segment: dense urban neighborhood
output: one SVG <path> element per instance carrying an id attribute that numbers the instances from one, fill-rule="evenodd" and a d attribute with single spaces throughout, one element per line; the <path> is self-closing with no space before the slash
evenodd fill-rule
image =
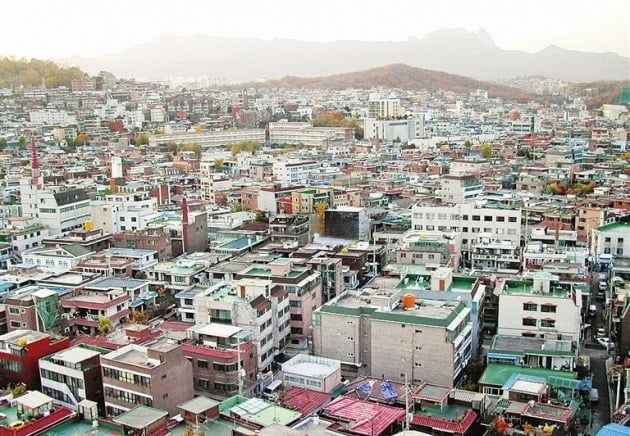
<path id="1" fill-rule="evenodd" d="M 440 89 L 389 86 L 387 80 L 368 87 L 291 86 L 284 82 L 233 85 L 222 79 L 188 78 L 172 83 L 120 79 L 106 72 L 91 76 L 73 73 L 54 82 L 0 87 L 0 435 L 219 435 L 301 436 L 478 435 L 590 435 L 630 426 L 630 85 L 606 90 L 539 77 L 522 77 L 485 89 L 449 89 L 447 78 Z"/>

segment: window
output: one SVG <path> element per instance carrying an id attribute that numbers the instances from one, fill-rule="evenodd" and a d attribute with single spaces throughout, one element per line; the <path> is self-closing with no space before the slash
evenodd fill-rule
<path id="1" fill-rule="evenodd" d="M 525 326 L 535 326 L 537 325 L 536 320 L 535 318 L 523 318 L 522 321 L 522 325 Z"/>
<path id="2" fill-rule="evenodd" d="M 497 222 L 505 222 L 505 217 L 501 216 L 497 216 L 496 219 Z"/>
<path id="3" fill-rule="evenodd" d="M 512 223 L 516 223 L 517 221 L 516 217 L 508 217 L 508 222 Z"/>
<path id="4" fill-rule="evenodd" d="M 555 320 L 546 319 L 542 319 L 544 320 L 541 320 L 541 327 L 554 328 L 555 326 Z"/>
<path id="5" fill-rule="evenodd" d="M 556 313 L 556 306 L 554 305 L 548 304 L 545 304 L 541 305 L 541 312 L 554 313 Z"/>
<path id="6" fill-rule="evenodd" d="M 536 337 L 536 334 L 531 332 L 523 332 L 522 335 L 522 337 Z"/>
<path id="7" fill-rule="evenodd" d="M 480 221 L 480 215 L 473 215 L 472 218 L 473 221 Z"/>
<path id="8" fill-rule="evenodd" d="M 492 222 L 492 216 L 484 216 L 484 221 L 487 222 Z"/>
<path id="9" fill-rule="evenodd" d="M 198 369 L 199 368 L 207 369 L 208 367 L 208 363 L 207 361 L 199 360 L 197 362 Z"/>
<path id="10" fill-rule="evenodd" d="M 302 315 L 300 314 L 291 314 L 290 317 L 291 320 L 294 321 L 302 321 Z"/>
<path id="11" fill-rule="evenodd" d="M 537 311 L 537 304 L 533 303 L 524 303 L 523 306 L 523 310 L 526 311 Z"/>

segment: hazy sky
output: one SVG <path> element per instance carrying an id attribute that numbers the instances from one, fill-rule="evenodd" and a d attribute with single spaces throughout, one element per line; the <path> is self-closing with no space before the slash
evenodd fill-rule
<path id="1" fill-rule="evenodd" d="M 5 0 L 0 6 L 3 19 L 0 28 L 0 55 L 51 58 L 69 57 L 75 55 L 89 57 L 122 50 L 139 42 L 147 41 L 163 34 L 202 34 L 216 36 L 255 37 L 263 39 L 287 38 L 311 41 L 358 40 L 373 41 L 400 41 L 412 37 L 422 38 L 426 33 L 443 28 L 462 27 L 470 31 L 486 29 L 500 48 L 535 52 L 551 44 L 570 49 L 601 52 L 613 52 L 630 57 L 630 0 L 530 0 L 520 1 L 498 0 L 367 0 L 362 1 L 324 0 L 311 1 L 237 0 L 228 1 L 196 0 L 112 0 L 104 1 L 82 0 Z"/>

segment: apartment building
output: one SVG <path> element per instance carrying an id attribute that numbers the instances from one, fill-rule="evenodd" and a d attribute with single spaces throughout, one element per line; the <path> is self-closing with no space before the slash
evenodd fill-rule
<path id="1" fill-rule="evenodd" d="M 289 341 L 290 327 L 291 323 L 290 318 L 289 293 L 285 289 L 273 288 L 271 280 L 256 278 L 242 278 L 234 280 L 234 285 L 224 282 L 218 282 L 208 287 L 205 291 L 197 293 L 193 299 L 193 305 L 195 309 L 194 319 L 196 324 L 222 323 L 249 329 L 252 334 L 252 340 L 256 348 L 258 372 L 264 372 L 268 370 L 274 358 Z"/>
<path id="2" fill-rule="evenodd" d="M 147 347 L 130 344 L 109 353 L 101 356 L 101 361 L 105 410 L 106 416 L 110 417 L 119 415 L 139 404 L 164 410 L 172 416 L 178 413 L 178 405 L 194 397 L 192 365 L 184 355 L 180 345 L 169 340 L 163 339 Z"/>
<path id="3" fill-rule="evenodd" d="M 113 238 L 113 246 L 122 249 L 136 249 L 157 251 L 159 261 L 166 261 L 172 259 L 172 247 L 169 229 L 164 224 L 152 224 L 140 231 L 120 233 L 116 233 Z"/>
<path id="4" fill-rule="evenodd" d="M 412 230 L 436 230 L 444 232 L 457 232 L 461 238 L 461 253 L 464 266 L 470 266 L 470 253 L 474 240 L 482 233 L 489 234 L 491 238 L 510 241 L 520 246 L 522 233 L 521 226 L 522 219 L 520 207 L 477 206 L 474 202 L 453 205 L 441 206 L 417 205 L 412 208 Z"/>
<path id="5" fill-rule="evenodd" d="M 444 202 L 455 203 L 461 203 L 474 201 L 479 195 L 483 193 L 483 186 L 476 176 L 468 174 L 450 174 L 444 175 L 440 178 L 440 187 L 439 196 Z"/>
<path id="6" fill-rule="evenodd" d="M 581 322 L 582 297 L 580 283 L 560 282 L 558 277 L 543 271 L 529 272 L 528 277 L 523 279 L 497 279 L 494 293 L 499 297 L 498 307 L 499 311 L 497 331 L 498 335 L 546 338 L 555 338 L 561 340 L 569 340 L 579 342 L 582 338 L 580 326 Z"/>
<path id="7" fill-rule="evenodd" d="M 81 189 L 70 189 L 60 186 L 42 187 L 41 183 L 34 183 L 32 178 L 21 178 L 20 183 L 20 199 L 23 217 L 34 219 L 42 225 L 47 227 L 51 236 L 66 234 L 74 229 L 82 227 L 85 221 L 91 219 L 90 201 L 86 192 Z"/>
<path id="8" fill-rule="evenodd" d="M 252 340 L 252 335 L 251 331 L 242 327 L 219 323 L 199 324 L 189 328 L 186 335 L 193 340 L 182 345 L 182 349 L 186 358 L 192 363 L 194 390 L 207 392 L 215 396 L 228 397 L 251 390 L 257 382 L 258 368 L 257 362 L 256 347 Z"/>
<path id="9" fill-rule="evenodd" d="M 61 316 L 60 326 L 65 334 L 80 332 L 85 334 L 94 335 L 99 334 L 99 318 L 104 317 L 109 319 L 113 329 L 122 324 L 130 314 L 131 297 L 126 289 L 119 288 L 107 289 L 83 289 L 64 296 L 61 300 Z"/>
<path id="10" fill-rule="evenodd" d="M 410 265 L 421 264 L 429 264 L 457 268 L 459 264 L 459 239 L 455 233 L 451 234 L 435 231 L 420 231 L 410 230 L 400 235 L 400 239 L 395 245 L 393 256 L 392 260 L 399 264 L 406 264 Z"/>
<path id="11" fill-rule="evenodd" d="M 310 173 L 317 170 L 322 166 L 321 162 L 297 159 L 280 159 L 273 162 L 273 176 L 275 181 L 285 186 L 308 183 L 310 179 Z"/>
<path id="12" fill-rule="evenodd" d="M 362 241 L 366 242 L 370 240 L 370 219 L 367 212 L 367 209 L 363 207 L 337 206 L 337 207 L 325 209 L 325 235 L 328 236 L 346 239 Z"/>
<path id="13" fill-rule="evenodd" d="M 477 271 L 481 271 L 485 273 L 516 274 L 520 271 L 521 261 L 520 245 L 514 241 L 493 238 L 489 233 L 479 233 L 478 237 L 474 239 L 471 245 L 470 256 L 470 267 Z"/>
<path id="14" fill-rule="evenodd" d="M 396 118 L 403 115 L 400 99 L 396 98 L 382 98 L 375 96 L 371 96 L 368 102 L 368 116 L 371 118 L 382 118 L 380 119 Z"/>
<path id="15" fill-rule="evenodd" d="M 15 330 L 0 336 L 0 383 L 4 386 L 10 384 L 25 383 L 28 389 L 40 389 L 39 364 L 39 359 L 50 354 L 66 349 L 69 345 L 69 339 L 30 330 Z"/>
<path id="16" fill-rule="evenodd" d="M 292 259 L 286 258 L 278 258 L 265 265 L 253 265 L 249 268 L 242 271 L 236 275 L 236 283 L 238 287 L 239 280 L 256 279 L 265 279 L 271 282 L 272 287 L 284 290 L 288 293 L 290 310 L 291 342 L 292 348 L 306 348 L 307 340 L 311 328 L 312 312 L 322 304 L 322 282 L 320 274 L 309 267 L 296 265 Z"/>
<path id="17" fill-rule="evenodd" d="M 150 196 L 148 191 L 132 193 L 109 195 L 103 200 L 93 200 L 91 204 L 92 220 L 107 233 L 116 233 L 130 231 L 142 230 L 162 215 L 157 212 L 157 199 Z"/>
<path id="18" fill-rule="evenodd" d="M 25 329 L 30 330 L 46 332 L 50 331 L 59 324 L 59 292 L 56 292 L 47 287 L 35 285 L 27 285 L 10 292 L 5 296 L 4 301 L 6 312 L 7 331 L 23 330 Z"/>
<path id="19" fill-rule="evenodd" d="M 591 245 L 592 251 L 596 253 L 598 257 L 602 255 L 609 255 L 615 257 L 630 257 L 630 222 L 625 222 L 621 221 L 601 226 L 594 230 Z"/>
<path id="20" fill-rule="evenodd" d="M 0 243 L 4 243 L 9 244 L 13 254 L 21 255 L 25 251 L 40 246 L 49 233 L 49 228 L 38 222 L 36 218 L 29 218 L 13 217 L 6 220 L 5 228 L 0 229 Z"/>
<path id="21" fill-rule="evenodd" d="M 100 413 L 105 414 L 100 356 L 109 352 L 111 350 L 80 344 L 39 359 L 39 371 L 43 393 L 51 397 L 64 406 L 76 411 L 80 402 L 86 399 L 96 402 Z"/>
<path id="22" fill-rule="evenodd" d="M 348 375 L 366 375 L 398 381 L 417 383 L 426 380 L 452 387 L 460 379 L 463 369 L 471 359 L 471 346 L 472 327 L 470 319 L 470 309 L 460 302 L 443 302 L 424 300 L 416 303 L 415 297 L 401 302 L 400 292 L 389 292 L 353 295 L 346 295 L 322 306 L 313 313 L 313 337 L 314 355 L 340 360 L 342 371 Z"/>
<path id="23" fill-rule="evenodd" d="M 407 143 L 424 137 L 424 118 L 414 118 L 395 120 L 380 120 L 368 117 L 364 119 L 364 138 L 368 140 L 378 139 L 383 141 Z"/>
<path id="24" fill-rule="evenodd" d="M 310 240 L 311 233 L 310 230 L 310 221 L 308 216 L 304 215 L 278 215 L 269 222 L 271 242 L 279 243 L 291 246 L 302 246 L 307 244 Z"/>

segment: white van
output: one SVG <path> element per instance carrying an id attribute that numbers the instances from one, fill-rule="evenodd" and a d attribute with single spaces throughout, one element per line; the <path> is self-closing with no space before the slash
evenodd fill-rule
<path id="1" fill-rule="evenodd" d="M 589 393 L 589 400 L 594 403 L 599 401 L 599 396 L 598 389 L 596 388 L 592 388 Z"/>
<path id="2" fill-rule="evenodd" d="M 268 386 L 263 389 L 262 396 L 265 398 L 269 399 L 275 396 L 281 389 L 283 383 L 282 380 L 276 380 L 271 382 Z"/>

